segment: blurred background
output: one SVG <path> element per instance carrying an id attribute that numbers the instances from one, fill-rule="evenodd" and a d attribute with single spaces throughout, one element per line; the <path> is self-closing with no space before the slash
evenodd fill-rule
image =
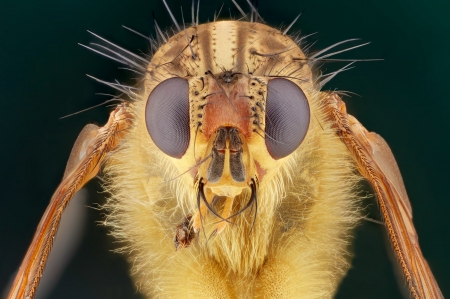
<path id="1" fill-rule="evenodd" d="M 161 1 L 118 0 L 45 0 L 25 1 L 0 1 L 0 38 L 0 125 L 3 129 L 0 157 L 2 168 L 0 183 L 0 295 L 19 266 L 44 211 L 63 174 L 66 162 L 75 139 L 86 123 L 104 124 L 111 108 L 101 107 L 64 119 L 59 117 L 96 105 L 109 98 L 95 93 L 116 93 L 115 91 L 88 78 L 85 73 L 109 81 L 117 80 L 132 85 L 136 74 L 118 69 L 118 64 L 81 47 L 77 43 L 88 44 L 97 40 L 85 31 L 90 30 L 130 50 L 147 53 L 150 47 L 146 40 L 125 30 L 121 25 L 130 27 L 146 35 L 154 35 L 152 11 L 162 29 L 173 25 Z M 450 136 L 448 87 L 450 63 L 449 17 L 450 2 L 416 0 L 316 1 L 259 0 L 259 12 L 270 26 L 288 25 L 300 11 L 306 10 L 289 33 L 301 30 L 303 35 L 318 32 L 308 40 L 317 41 L 310 50 L 317 51 L 344 39 L 357 38 L 372 42 L 368 46 L 342 54 L 338 58 L 366 59 L 381 58 L 385 61 L 356 63 L 356 68 L 339 75 L 324 88 L 350 91 L 361 95 L 345 99 L 349 111 L 358 118 L 365 127 L 382 135 L 390 145 L 397 159 L 414 210 L 414 222 L 419 235 L 422 250 L 445 296 L 450 296 L 450 248 L 448 212 L 450 204 L 446 180 L 450 166 Z M 64 234 L 74 241 L 72 247 L 73 257 L 51 276 L 56 278 L 39 298 L 141 298 L 128 275 L 128 265 L 121 255 L 111 252 L 119 246 L 108 234 L 108 229 L 98 224 L 104 217 L 95 207 L 105 201 L 98 180 L 93 180 L 87 187 L 73 217 L 78 226 Z M 404 282 L 397 278 L 383 226 L 368 221 L 356 229 L 352 267 L 339 289 L 335 298 L 401 298 Z M 222 5 L 222 1 L 201 0 L 200 22 L 211 21 Z M 177 19 L 181 20 L 180 5 L 184 8 L 186 21 L 190 22 L 190 1 L 167 0 Z M 241 18 L 230 0 L 224 0 L 224 6 L 219 19 Z M 324 72 L 336 70 L 344 65 L 330 64 L 323 67 Z M 368 202 L 371 206 L 371 216 L 377 218 L 376 204 L 373 200 Z M 239 4 L 249 12 L 245 1 L 239 0 Z"/>

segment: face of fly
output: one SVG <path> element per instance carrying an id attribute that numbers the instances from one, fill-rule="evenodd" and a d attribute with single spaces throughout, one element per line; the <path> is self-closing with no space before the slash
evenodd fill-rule
<path id="1" fill-rule="evenodd" d="M 223 219 L 232 218 L 231 214 L 234 198 L 242 193 L 246 189 L 250 189 L 250 198 L 247 205 L 240 212 L 251 206 L 254 202 L 256 195 L 257 182 L 265 177 L 266 171 L 261 167 L 263 160 L 272 159 L 267 150 L 264 141 L 264 131 L 265 117 L 263 112 L 265 108 L 264 94 L 267 92 L 264 83 L 240 74 L 227 71 L 219 74 L 207 73 L 208 77 L 195 80 L 191 86 L 193 107 L 197 112 L 194 116 L 197 126 L 193 136 L 198 138 L 199 142 L 204 144 L 201 153 L 200 161 L 205 160 L 198 168 L 196 179 L 199 195 L 203 200 L 198 215 L 193 222 L 194 230 L 199 230 L 201 226 L 201 218 L 206 211 L 206 207 L 213 202 L 215 197 L 226 197 L 225 205 L 220 216 Z M 222 222 L 215 232 L 220 233 L 226 222 Z M 203 84 L 202 80 L 205 81 L 204 91 L 198 90 Z"/>
<path id="2" fill-rule="evenodd" d="M 173 158 L 181 174 L 188 168 L 196 191 L 199 211 L 193 221 L 193 227 L 197 232 L 201 226 L 201 219 L 208 209 L 225 222 L 232 218 L 233 200 L 245 190 L 249 191 L 249 201 L 239 213 L 252 205 L 256 200 L 258 185 L 274 176 L 285 158 L 294 152 L 305 138 L 310 122 L 310 109 L 305 90 L 311 90 L 310 69 L 295 60 L 306 57 L 292 40 L 277 30 L 261 24 L 227 21 L 192 27 L 171 38 L 154 56 L 149 68 L 146 85 L 149 94 L 145 109 L 146 126 L 153 141 L 162 152 Z M 210 206 L 218 197 L 226 199 L 220 216 Z M 223 225 L 216 230 L 217 234 L 223 229 Z"/>

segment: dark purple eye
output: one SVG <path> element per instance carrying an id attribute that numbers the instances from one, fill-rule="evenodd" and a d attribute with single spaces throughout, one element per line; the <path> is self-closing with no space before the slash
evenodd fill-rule
<path id="1" fill-rule="evenodd" d="M 180 78 L 171 78 L 162 82 L 153 89 L 147 101 L 145 112 L 146 124 L 148 131 L 153 141 L 159 149 L 169 156 L 176 158 L 181 158 L 187 150 L 190 138 L 189 117 L 189 101 L 188 94 L 189 88 L 187 80 Z"/>
<path id="2" fill-rule="evenodd" d="M 309 104 L 305 95 L 299 86 L 286 79 L 277 78 L 269 81 L 266 104 L 266 125 L 265 129 L 266 133 L 265 141 L 268 151 L 274 159 L 280 159 L 287 156 L 296 150 L 303 140 L 308 130 L 310 118 L 310 111 Z"/>

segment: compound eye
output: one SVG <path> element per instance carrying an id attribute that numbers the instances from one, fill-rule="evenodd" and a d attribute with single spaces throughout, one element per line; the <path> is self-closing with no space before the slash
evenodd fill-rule
<path id="1" fill-rule="evenodd" d="M 271 156 L 275 159 L 280 159 L 287 156 L 296 150 L 305 137 L 308 130 L 310 119 L 310 110 L 308 101 L 305 95 L 299 86 L 289 80 L 280 78 L 269 80 L 266 104 L 266 123 L 265 130 L 266 134 L 265 141 L 267 149 Z"/>
<path id="2" fill-rule="evenodd" d="M 189 118 L 189 88 L 187 80 L 180 78 L 170 78 L 157 85 L 150 94 L 147 101 L 145 111 L 145 117 L 147 129 L 153 141 L 159 149 L 169 156 L 176 158 L 181 158 L 186 151 L 189 144 L 190 137 Z"/>

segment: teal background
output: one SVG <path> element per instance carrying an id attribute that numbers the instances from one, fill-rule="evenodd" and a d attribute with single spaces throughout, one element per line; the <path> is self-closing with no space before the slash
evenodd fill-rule
<path id="1" fill-rule="evenodd" d="M 85 30 L 91 30 L 131 50 L 148 52 L 149 47 L 146 41 L 121 28 L 122 23 L 145 34 L 153 34 L 152 10 L 162 28 L 172 25 L 161 1 L 76 0 L 0 1 L 0 122 L 3 137 L 0 146 L 1 177 L 0 182 L 0 292 L 22 260 L 40 218 L 62 176 L 71 147 L 82 127 L 89 122 L 105 123 L 110 109 L 102 107 L 62 120 L 58 118 L 102 102 L 107 99 L 94 93 L 115 93 L 110 89 L 86 77 L 86 73 L 108 81 L 116 79 L 132 84 L 134 75 L 117 69 L 118 64 L 84 49 L 76 44 L 96 41 Z M 355 37 L 372 43 L 368 46 L 343 54 L 338 58 L 383 58 L 385 61 L 357 63 L 355 69 L 341 74 L 326 85 L 325 89 L 347 90 L 361 95 L 345 99 L 349 111 L 369 129 L 382 135 L 390 145 L 398 161 L 413 208 L 415 225 L 420 238 L 421 248 L 445 296 L 450 296 L 450 262 L 448 173 L 450 138 L 448 86 L 450 65 L 449 42 L 450 22 L 448 16 L 450 1 L 305 1 L 261 1 L 259 5 L 261 14 L 270 26 L 288 25 L 300 11 L 306 10 L 290 32 L 301 30 L 303 34 L 318 32 L 310 41 L 318 40 L 312 49 L 316 51 L 341 40 Z M 128 266 L 121 256 L 110 251 L 117 247 L 104 228 L 95 223 L 103 218 L 99 211 L 88 209 L 88 221 L 82 245 L 64 273 L 50 298 L 140 298 L 128 276 Z M 400 287 L 405 283 L 396 279 L 383 226 L 367 222 L 356 229 L 352 268 L 340 287 L 335 298 L 402 298 Z M 214 12 L 219 10 L 222 1 L 201 0 L 200 21 L 212 20 Z M 186 19 L 190 20 L 190 1 L 167 0 L 177 18 L 181 20 L 179 7 L 184 6 Z M 89 182 L 90 204 L 104 202 L 98 182 Z M 226 1 L 220 19 L 229 19 L 229 6 L 233 16 L 240 16 L 230 1 Z M 377 217 L 375 200 L 371 200 L 372 217 Z M 323 69 L 334 70 L 343 65 L 328 64 Z M 239 0 L 240 5 L 249 11 L 245 1 Z"/>

